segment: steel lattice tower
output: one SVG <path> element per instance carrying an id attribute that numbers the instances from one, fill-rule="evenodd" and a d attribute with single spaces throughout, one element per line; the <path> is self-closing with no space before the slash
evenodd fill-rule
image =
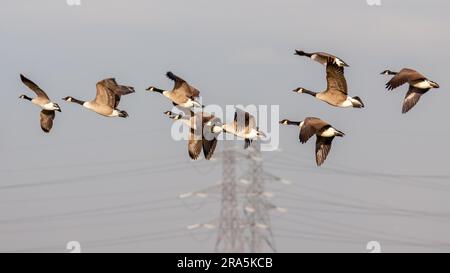
<path id="1" fill-rule="evenodd" d="M 281 211 L 281 209 L 271 203 L 269 199 L 271 194 L 265 191 L 265 182 L 283 182 L 282 179 L 264 171 L 262 158 L 261 154 L 260 143 L 256 142 L 249 149 L 244 151 L 239 147 L 225 143 L 223 150 L 220 156 L 223 168 L 222 173 L 222 179 L 220 184 L 200 191 L 191 192 L 180 195 L 181 199 L 193 197 L 204 198 L 212 193 L 221 195 L 221 208 L 219 218 L 210 222 L 201 224 L 195 224 L 188 227 L 189 230 L 204 229 L 217 229 L 217 238 L 215 246 L 215 251 L 221 253 L 241 253 L 248 252 L 252 253 L 265 252 L 276 252 L 275 244 L 271 226 L 270 212 L 275 209 Z M 237 164 L 241 167 L 247 167 L 248 162 L 248 170 L 242 175 L 238 175 Z"/>
<path id="2" fill-rule="evenodd" d="M 261 147 L 259 142 L 255 142 L 251 147 L 248 154 L 250 165 L 248 176 L 250 183 L 246 191 L 244 206 L 244 210 L 246 217 L 246 224 L 247 232 L 246 232 L 248 251 L 251 253 L 256 253 L 268 251 L 276 251 L 273 237 L 269 212 L 271 210 L 272 206 L 265 195 L 265 182 L 263 164 L 261 153 Z"/>
<path id="3" fill-rule="evenodd" d="M 239 213 L 237 192 L 236 169 L 236 157 L 234 149 L 228 146 L 224 148 L 222 161 L 223 167 L 222 190 L 222 204 L 218 229 L 218 235 L 215 250 L 216 252 L 235 253 L 244 251 L 244 245 L 242 221 Z"/>

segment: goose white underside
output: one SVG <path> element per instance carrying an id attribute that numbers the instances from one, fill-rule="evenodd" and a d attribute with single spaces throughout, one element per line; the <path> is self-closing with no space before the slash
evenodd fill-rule
<path id="1" fill-rule="evenodd" d="M 107 116 L 110 117 L 118 117 L 120 113 L 118 110 L 113 110 L 113 112 L 109 115 Z"/>
<path id="2" fill-rule="evenodd" d="M 224 130 L 228 133 L 232 134 L 240 138 L 252 140 L 254 140 L 258 139 L 258 131 L 254 129 L 253 129 L 247 134 L 246 134 L 243 132 L 236 132 L 233 130 L 229 130 L 228 127 L 224 126 L 223 129 Z"/>
<path id="3" fill-rule="evenodd" d="M 93 107 L 91 103 L 88 101 L 83 104 L 83 107 L 92 111 L 101 115 L 109 117 L 119 117 L 120 113 L 121 112 L 117 110 L 113 110 L 111 114 L 107 115 L 106 115 L 103 113 L 96 111 L 95 107 Z"/>
<path id="4" fill-rule="evenodd" d="M 427 81 L 422 81 L 415 84 L 413 86 L 420 89 L 429 89 L 434 87 L 432 86 L 431 82 L 426 80 Z"/>
<path id="5" fill-rule="evenodd" d="M 49 103 L 45 104 L 42 108 L 46 110 L 52 111 L 57 110 L 59 109 L 53 105 L 55 104 L 52 102 Z"/>
<path id="6" fill-rule="evenodd" d="M 185 103 L 177 104 L 181 107 L 186 108 L 202 107 L 202 105 L 198 102 L 194 100 L 190 99 L 188 99 Z M 172 100 L 171 96 L 170 95 L 170 91 L 163 91 L 162 94 L 169 99 Z"/>
<path id="7" fill-rule="evenodd" d="M 319 59 L 317 54 L 313 54 L 311 57 L 312 60 L 317 61 L 319 60 L 317 59 Z"/>
<path id="8" fill-rule="evenodd" d="M 212 128 L 212 132 L 215 134 L 219 134 L 223 132 L 223 128 L 220 126 L 214 126 Z M 209 125 L 207 126 L 212 126 L 212 125 L 213 124 Z"/>
<path id="9" fill-rule="evenodd" d="M 90 102 L 84 102 L 82 106 L 90 110 L 93 110 L 92 106 Z"/>
<path id="10" fill-rule="evenodd" d="M 323 65 L 327 65 L 327 61 L 322 57 L 316 54 L 314 54 L 311 56 L 311 60 L 312 59 L 315 61 L 322 63 Z M 333 59 L 333 63 L 340 67 L 344 67 L 345 65 L 345 63 L 340 59 L 336 57 L 336 58 Z"/>
<path id="11" fill-rule="evenodd" d="M 345 101 L 341 103 L 340 107 L 346 108 L 351 107 L 353 107 L 354 102 L 355 103 L 359 103 L 358 104 L 360 103 L 356 100 L 348 96 L 346 100 Z"/>
<path id="12" fill-rule="evenodd" d="M 188 108 L 199 107 L 200 109 L 201 105 L 201 104 L 196 101 L 195 101 L 191 99 L 190 99 L 185 103 L 180 105 L 183 106 L 181 107 Z"/>
<path id="13" fill-rule="evenodd" d="M 345 66 L 345 63 L 341 60 L 339 58 L 335 58 L 334 61 L 334 63 L 341 67 Z"/>
<path id="14" fill-rule="evenodd" d="M 336 136 L 337 133 L 338 135 L 338 131 L 332 127 L 329 128 L 323 132 L 322 132 L 320 136 L 325 137 L 332 137 Z"/>
<path id="15" fill-rule="evenodd" d="M 45 110 L 52 111 L 58 110 L 60 109 L 54 106 L 56 105 L 52 102 L 48 102 L 50 103 L 44 104 L 45 105 L 40 104 L 33 99 L 32 102 L 34 104 Z"/>
<path id="16" fill-rule="evenodd" d="M 163 91 L 162 94 L 163 95 L 168 98 L 170 99 L 170 92 L 168 91 Z M 154 90 L 154 88 L 150 89 L 153 90 Z"/>

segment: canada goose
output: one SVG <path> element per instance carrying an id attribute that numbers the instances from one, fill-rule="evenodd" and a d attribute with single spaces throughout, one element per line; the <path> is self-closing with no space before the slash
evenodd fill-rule
<path id="1" fill-rule="evenodd" d="M 236 109 L 233 122 L 228 124 L 224 124 L 222 127 L 223 132 L 231 134 L 244 139 L 245 140 L 245 144 L 244 148 L 246 149 L 250 146 L 253 141 L 259 139 L 267 137 L 264 132 L 260 131 L 256 124 L 255 117 L 249 113 L 239 109 Z M 217 127 L 213 128 L 214 132 L 218 132 Z"/>
<path id="2" fill-rule="evenodd" d="M 297 122 L 291 121 L 287 119 L 280 121 L 280 124 L 285 125 L 292 125 L 300 127 L 300 133 L 299 138 L 302 144 L 306 143 L 313 135 L 316 135 L 316 162 L 318 166 L 322 165 L 326 159 L 331 149 L 333 139 L 336 137 L 342 137 L 346 135 L 344 133 L 336 129 L 326 122 L 318 118 L 310 117 L 301 122 Z"/>
<path id="3" fill-rule="evenodd" d="M 171 91 L 167 90 L 164 90 L 151 86 L 145 90 L 152 92 L 157 92 L 161 94 L 171 100 L 174 105 L 189 109 L 195 107 L 203 107 L 197 100 L 200 94 L 199 90 L 190 85 L 184 80 L 171 72 L 167 72 L 166 76 L 174 82 L 174 87 Z"/>
<path id="4" fill-rule="evenodd" d="M 311 95 L 322 101 L 323 101 L 333 106 L 338 107 L 346 108 L 350 107 L 357 108 L 364 108 L 365 106 L 361 99 L 357 96 L 353 97 L 348 96 L 348 89 L 346 80 L 344 74 L 344 68 L 338 66 L 334 64 L 329 63 L 326 68 L 327 77 L 327 88 L 325 91 L 318 93 L 310 91 L 304 88 L 298 88 L 292 91 L 299 93 L 303 93 Z"/>
<path id="5" fill-rule="evenodd" d="M 52 102 L 44 91 L 40 87 L 30 80 L 21 74 L 20 76 L 23 83 L 38 96 L 35 98 L 31 98 L 25 95 L 22 95 L 18 98 L 27 100 L 38 106 L 43 109 L 40 114 L 40 122 L 42 130 L 46 133 L 49 133 L 53 126 L 53 122 L 55 117 L 55 111 L 61 112 L 61 109 L 57 103 Z"/>
<path id="6" fill-rule="evenodd" d="M 317 62 L 321 64 L 326 66 L 330 64 L 330 63 L 336 65 L 340 67 L 349 67 L 349 65 L 341 59 L 335 56 L 328 53 L 323 52 L 307 53 L 301 50 L 296 50 L 295 55 L 308 57 Z"/>
<path id="7" fill-rule="evenodd" d="M 383 71 L 381 74 L 384 75 L 395 75 L 386 85 L 387 90 L 393 90 L 402 85 L 408 83 L 409 85 L 409 89 L 404 100 L 402 111 L 403 115 L 404 114 L 410 111 L 418 102 L 423 94 L 427 93 L 430 89 L 435 88 L 440 88 L 439 84 L 428 79 L 424 76 L 418 72 L 412 69 L 404 68 L 399 72 L 395 72 L 388 70 Z"/>
<path id="8" fill-rule="evenodd" d="M 135 92 L 133 87 L 118 85 L 114 77 L 109 79 L 105 79 L 97 83 L 96 86 L 97 91 L 95 99 L 91 101 L 84 101 L 78 100 L 72 97 L 66 97 L 62 99 L 66 101 L 78 104 L 103 116 L 110 117 L 117 117 L 126 118 L 129 116 L 127 112 L 117 109 L 121 99 L 121 96 L 130 94 Z"/>
<path id="9" fill-rule="evenodd" d="M 215 127 L 221 128 L 222 123 L 220 119 L 208 113 L 203 112 L 195 113 L 191 112 L 191 116 L 187 117 L 180 114 L 175 114 L 170 111 L 166 111 L 164 114 L 173 120 L 180 120 L 190 128 L 189 138 L 188 145 L 188 152 L 191 159 L 196 160 L 198 159 L 202 150 L 206 160 L 211 160 L 217 145 L 217 137 L 223 130 L 218 131 L 213 129 Z"/>

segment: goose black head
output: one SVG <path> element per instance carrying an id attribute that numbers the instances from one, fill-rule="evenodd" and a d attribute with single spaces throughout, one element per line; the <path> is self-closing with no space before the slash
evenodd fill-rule
<path id="1" fill-rule="evenodd" d="M 150 92 L 152 92 L 163 93 L 164 91 L 164 90 L 157 88 L 153 86 L 151 86 L 146 89 L 146 90 Z"/>
<path id="2" fill-rule="evenodd" d="M 31 101 L 32 99 L 29 97 L 25 95 L 21 95 L 19 98 L 19 99 L 23 99 Z"/>
<path id="3" fill-rule="evenodd" d="M 307 53 L 302 50 L 295 50 L 295 51 L 294 55 L 303 56 L 308 56 L 311 55 Z"/>
<path id="4" fill-rule="evenodd" d="M 53 107 L 55 108 L 55 111 L 62 112 L 60 107 L 57 103 L 53 103 Z"/>
<path id="5" fill-rule="evenodd" d="M 396 75 L 397 73 L 390 70 L 384 70 L 384 71 L 379 74 L 381 75 Z"/>
<path id="6" fill-rule="evenodd" d="M 295 89 L 294 88 L 293 92 L 298 93 L 305 93 L 303 92 L 307 89 L 300 87 L 299 87 Z"/>
<path id="7" fill-rule="evenodd" d="M 68 96 L 61 99 L 68 102 L 72 102 L 74 99 L 72 97 Z"/>
<path id="8" fill-rule="evenodd" d="M 354 108 L 365 108 L 365 105 L 360 97 L 356 96 L 351 99 L 353 99 L 352 102 Z"/>
<path id="9" fill-rule="evenodd" d="M 123 111 L 119 111 L 119 117 L 124 118 L 128 118 L 129 116 L 129 114 L 127 112 L 122 110 Z"/>
<path id="10" fill-rule="evenodd" d="M 293 125 L 298 126 L 302 123 L 300 122 L 296 122 L 286 119 L 284 119 L 280 121 L 279 124 L 284 125 Z"/>
<path id="11" fill-rule="evenodd" d="M 430 81 L 430 85 L 434 88 L 440 88 L 440 85 L 437 83 L 433 81 Z"/>
<path id="12" fill-rule="evenodd" d="M 291 121 L 287 119 L 284 119 L 280 121 L 279 124 L 284 125 L 288 125 L 292 122 Z"/>

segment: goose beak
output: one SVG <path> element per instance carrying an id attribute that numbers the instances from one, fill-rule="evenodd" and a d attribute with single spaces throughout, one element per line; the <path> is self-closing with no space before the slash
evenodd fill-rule
<path id="1" fill-rule="evenodd" d="M 55 110 L 61 113 L 63 111 L 60 109 Z"/>

